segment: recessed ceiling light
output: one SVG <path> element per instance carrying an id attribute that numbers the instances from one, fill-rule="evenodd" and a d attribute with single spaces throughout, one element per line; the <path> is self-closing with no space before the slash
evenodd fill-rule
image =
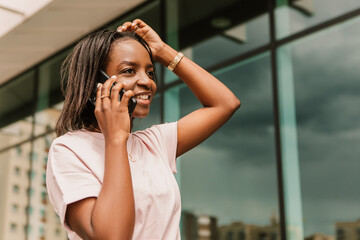
<path id="1" fill-rule="evenodd" d="M 218 18 L 214 18 L 211 22 L 211 25 L 216 28 L 223 29 L 227 28 L 231 26 L 231 20 L 229 18 L 223 17 L 216 17 Z"/>

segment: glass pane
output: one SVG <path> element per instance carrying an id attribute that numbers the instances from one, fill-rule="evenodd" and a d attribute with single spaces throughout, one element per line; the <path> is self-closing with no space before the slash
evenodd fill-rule
<path id="1" fill-rule="evenodd" d="M 16 144 L 26 140 L 30 138 L 32 133 L 32 129 L 33 119 L 32 117 L 28 117 L 24 119 L 11 124 L 6 126 L 2 128 L 0 128 L 0 150 L 5 148 Z"/>
<path id="2" fill-rule="evenodd" d="M 60 75 L 62 62 L 63 62 L 70 51 L 66 50 L 54 57 L 48 60 L 44 63 L 39 66 L 39 77 L 38 92 L 37 111 L 40 111 L 60 102 L 63 98 L 60 86 Z"/>
<path id="3" fill-rule="evenodd" d="M 277 29 L 277 37 L 282 38 L 294 33 L 301 31 L 318 24 L 354 10 L 359 8 L 360 4 L 359 0 L 289 0 L 277 0 L 278 4 L 278 7 L 276 11 L 276 20 L 278 28 L 280 27 L 282 29 Z"/>
<path id="4" fill-rule="evenodd" d="M 183 214 L 182 221 L 182 234 L 184 239 L 218 239 L 213 237 L 218 235 L 222 239 L 280 239 L 278 206 L 276 162 L 272 99 L 270 55 L 266 54 L 244 62 L 234 65 L 214 74 L 235 93 L 242 102 L 242 106 L 226 124 L 212 136 L 203 143 L 181 157 L 181 185 Z M 181 109 L 182 117 L 201 106 L 188 88 L 183 87 L 180 91 Z M 201 238 L 210 234 L 211 238 Z"/>
<path id="5" fill-rule="evenodd" d="M 36 113 L 35 116 L 35 136 L 55 129 L 55 125 L 61 111 L 63 103 L 59 103 L 59 104 Z"/>
<path id="6" fill-rule="evenodd" d="M 31 180 L 31 184 L 32 194 L 30 197 L 30 203 L 32 211 L 30 215 L 30 222 L 32 226 L 33 230 L 30 234 L 32 239 L 66 239 L 66 234 L 64 229 L 60 227 L 61 225 L 58 218 L 55 213 L 49 201 L 48 196 L 46 190 L 46 175 L 45 175 L 48 156 L 48 152 L 52 141 L 56 137 L 54 132 L 38 138 L 34 142 L 34 149 L 32 163 L 32 172 L 35 173 L 35 177 Z"/>
<path id="7" fill-rule="evenodd" d="M 160 9 L 161 9 L 160 5 L 160 1 L 156 0 L 151 3 L 147 4 L 146 6 L 131 12 L 130 14 L 126 15 L 121 19 L 108 27 L 111 29 L 115 29 L 120 25 L 127 21 L 132 21 L 138 18 L 142 20 L 150 26 L 158 33 L 160 34 L 160 25 L 161 27 L 160 21 L 161 16 Z"/>
<path id="8" fill-rule="evenodd" d="M 342 235 L 342 230 L 345 222 L 355 230 L 357 226 L 355 222 L 359 219 L 360 205 L 360 191 L 357 183 L 360 181 L 359 169 L 360 141 L 360 83 L 359 79 L 360 73 L 359 63 L 360 39 L 360 18 L 356 19 L 300 41 L 292 45 L 293 64 L 296 104 L 298 140 L 303 207 L 304 227 L 305 237 L 317 233 L 329 235 L 337 234 Z M 349 236 L 341 239 L 356 239 Z"/>
<path id="9" fill-rule="evenodd" d="M 197 63 L 203 67 L 208 67 L 212 65 L 231 58 L 239 55 L 245 52 L 256 48 L 266 44 L 269 42 L 268 14 L 263 14 L 245 22 L 243 22 L 228 29 L 200 43 L 193 46 L 192 49 L 193 58 Z"/>
<path id="10" fill-rule="evenodd" d="M 27 200 L 28 202 L 27 190 L 29 187 L 28 173 L 30 166 L 30 159 L 31 145 L 29 142 L 5 151 L 0 152 L 0 208 L 0 226 L 2 227 L 2 231 L 0 231 L 0 239 L 13 239 L 26 240 L 26 234 L 23 227 L 27 224 Z"/>
<path id="11" fill-rule="evenodd" d="M 34 89 L 35 84 L 34 71 L 28 71 L 0 88 L 0 127 L 2 127 L 19 120 L 31 115 L 34 111 L 35 100 Z"/>
<path id="12" fill-rule="evenodd" d="M 179 1 L 179 26 L 180 32 L 179 41 L 181 49 L 191 46 L 195 43 L 199 43 L 204 40 L 217 35 L 225 35 L 225 38 L 233 39 L 235 43 L 249 40 L 250 43 L 255 39 L 250 38 L 254 36 L 249 32 L 253 32 L 255 26 L 259 26 L 252 19 L 256 19 L 267 12 L 268 5 L 266 0 L 260 0 L 256 1 L 246 0 L 241 1 L 233 0 L 215 1 L 201 0 L 195 1 L 187 0 Z M 264 31 L 265 39 L 268 39 L 266 26 L 264 26 L 262 21 L 260 21 L 260 28 L 256 30 L 259 32 Z"/>

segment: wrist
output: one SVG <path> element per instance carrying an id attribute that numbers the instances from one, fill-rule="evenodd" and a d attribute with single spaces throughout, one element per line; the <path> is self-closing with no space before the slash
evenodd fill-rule
<path id="1" fill-rule="evenodd" d="M 166 67 L 169 65 L 177 54 L 178 52 L 168 45 L 164 43 L 166 45 L 161 49 L 163 50 L 159 51 L 155 59 L 155 57 L 154 56 L 154 60 L 160 63 Z"/>

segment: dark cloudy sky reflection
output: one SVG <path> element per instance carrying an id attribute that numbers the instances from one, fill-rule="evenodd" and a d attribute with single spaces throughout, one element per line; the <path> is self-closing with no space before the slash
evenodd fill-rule
<path id="1" fill-rule="evenodd" d="M 304 237 L 319 232 L 333 235 L 335 223 L 341 221 L 354 221 L 360 218 L 360 191 L 356 183 L 359 181 L 360 129 L 360 20 L 353 20 L 292 44 L 292 59 L 295 90 L 298 138 L 303 214 Z M 242 100 L 242 107 L 225 126 L 197 148 L 184 155 L 181 161 L 182 167 L 182 193 L 183 209 L 202 214 L 209 214 L 218 217 L 220 225 L 238 221 L 263 225 L 268 224 L 271 214 L 278 211 L 277 185 L 273 117 L 270 59 L 267 54 L 217 76 Z M 332 16 L 325 16 L 327 3 L 323 1 L 313 1 L 318 3 L 322 2 L 324 8 L 311 21 L 292 14 L 292 26 L 296 26 L 300 29 L 327 19 Z M 183 115 L 200 106 L 188 89 L 181 89 L 181 114 Z M 201 55 L 194 55 L 205 63 L 216 61 L 216 57 L 200 50 Z M 356 5 L 349 0 L 337 13 L 331 5 L 328 14 L 340 14 Z M 228 44 L 221 45 L 219 40 L 216 51 L 231 51 Z M 201 48 L 206 49 L 206 41 Z M 246 31 L 255 31 L 249 27 Z"/>
<path id="2" fill-rule="evenodd" d="M 334 223 L 338 221 L 354 221 L 360 218 L 360 191 L 356 183 L 360 181 L 359 171 L 360 167 L 359 157 L 360 153 L 360 67 L 360 19 L 345 24 L 295 44 L 293 48 L 293 59 L 297 114 L 298 133 L 303 203 L 303 212 L 305 233 L 323 232 L 331 234 L 334 232 Z"/>
<path id="3" fill-rule="evenodd" d="M 181 175 L 183 208 L 199 214 L 208 214 L 217 216 L 220 224 L 228 224 L 234 221 L 243 221 L 249 223 L 267 225 L 272 214 L 278 209 L 274 136 L 272 108 L 270 60 L 269 55 L 263 55 L 243 65 L 217 76 L 241 99 L 242 103 L 241 109 L 237 112 L 227 124 L 197 148 L 184 155 L 181 160 L 182 177 Z M 182 111 L 181 115 L 185 115 L 200 106 L 188 88 L 182 88 L 181 93 L 181 103 Z"/>

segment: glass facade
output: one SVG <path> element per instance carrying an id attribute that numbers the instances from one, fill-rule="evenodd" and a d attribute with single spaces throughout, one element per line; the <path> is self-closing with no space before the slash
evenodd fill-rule
<path id="1" fill-rule="evenodd" d="M 242 102 L 242 106 L 220 130 L 200 145 L 179 158 L 177 178 L 182 196 L 182 211 L 181 227 L 182 239 L 217 240 L 287 240 L 314 239 L 338 240 L 359 239 L 360 220 L 360 192 L 356 183 L 360 178 L 357 174 L 360 164 L 358 160 L 360 139 L 360 67 L 360 2 L 356 0 L 281 0 L 239 1 L 231 0 L 219 1 L 161 0 L 149 1 L 105 26 L 113 29 L 124 21 L 141 18 L 151 26 L 172 46 L 208 70 L 229 87 Z M 63 105 L 59 82 L 60 65 L 71 49 L 67 48 L 22 73 L 0 86 L 0 239 L 18 240 L 39 239 L 67 239 L 50 204 L 45 189 L 45 168 L 49 146 L 55 137 L 54 126 Z M 158 66 L 158 91 L 147 118 L 135 121 L 134 130 L 143 129 L 157 123 L 174 121 L 201 106 L 189 89 L 174 75 L 165 68 Z"/>

